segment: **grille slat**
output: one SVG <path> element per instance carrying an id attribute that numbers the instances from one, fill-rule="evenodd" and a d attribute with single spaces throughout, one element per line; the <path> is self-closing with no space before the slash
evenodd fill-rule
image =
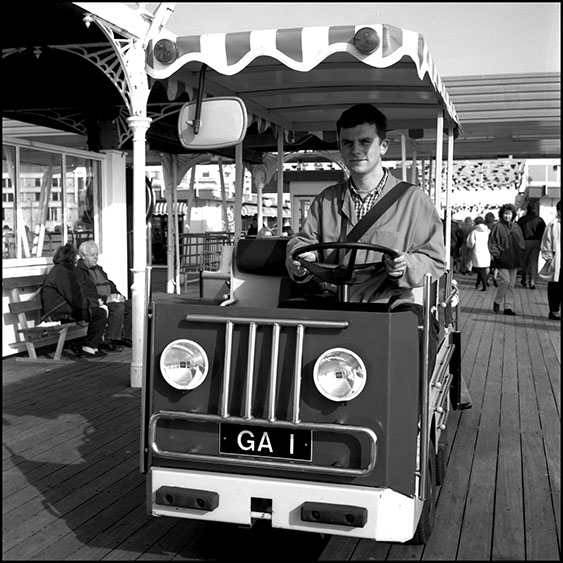
<path id="1" fill-rule="evenodd" d="M 276 322 L 273 324 L 272 331 L 272 346 L 271 361 L 269 381 L 269 387 L 268 406 L 267 417 L 270 422 L 274 422 L 276 419 L 275 413 L 276 397 L 277 383 L 279 354 L 280 324 Z"/>
<path id="2" fill-rule="evenodd" d="M 226 418 L 229 416 L 230 388 L 231 364 L 232 355 L 233 333 L 234 324 L 230 321 L 226 321 L 225 346 L 225 360 L 224 365 L 222 390 L 220 408 L 220 413 L 221 417 Z"/>
<path id="3" fill-rule="evenodd" d="M 251 322 L 249 326 L 248 356 L 247 359 L 246 384 L 244 406 L 244 419 L 252 419 L 252 401 L 254 382 L 254 368 L 255 360 L 257 324 L 255 322 Z"/>
<path id="4" fill-rule="evenodd" d="M 231 396 L 232 364 L 234 333 L 236 326 L 248 325 L 248 346 L 246 363 L 242 412 L 243 418 L 247 420 L 253 419 L 254 408 L 253 399 L 255 385 L 256 359 L 256 344 L 258 327 L 272 327 L 270 368 L 268 386 L 268 395 L 265 416 L 270 423 L 276 421 L 277 388 L 280 368 L 279 364 L 280 336 L 282 328 L 296 328 L 296 341 L 295 360 L 293 372 L 293 386 L 289 417 L 295 425 L 300 422 L 300 406 L 303 352 L 305 328 L 346 329 L 349 325 L 348 321 L 330 321 L 276 318 L 221 316 L 214 315 L 188 314 L 185 319 L 189 322 L 199 322 L 225 324 L 225 352 L 223 370 L 223 377 L 219 407 L 219 415 L 224 419 L 231 419 Z"/>
<path id="5" fill-rule="evenodd" d="M 300 422 L 300 409 L 299 411 L 301 388 L 302 362 L 304 337 L 305 329 L 303 324 L 298 324 L 297 329 L 296 347 L 295 358 L 293 390 L 292 419 L 292 422 L 296 424 Z"/>

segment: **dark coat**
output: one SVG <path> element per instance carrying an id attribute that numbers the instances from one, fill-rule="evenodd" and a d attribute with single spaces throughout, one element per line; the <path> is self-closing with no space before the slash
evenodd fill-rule
<path id="1" fill-rule="evenodd" d="M 89 320 L 89 308 L 86 300 L 82 292 L 81 285 L 74 264 L 62 263 L 54 265 L 50 272 L 48 273 L 41 290 L 41 295 L 43 311 L 43 315 L 48 317 L 54 321 L 69 317 L 75 320 Z"/>
<path id="2" fill-rule="evenodd" d="M 525 240 L 534 240 L 541 241 L 546 225 L 545 221 L 532 210 L 528 209 L 527 214 L 518 220 L 518 224 L 521 229 Z"/>
<path id="3" fill-rule="evenodd" d="M 110 280 L 108 275 L 102 267 L 97 265 L 87 270 L 94 283 L 98 297 L 102 299 L 105 304 L 110 294 L 120 294 L 114 282 Z"/>
<path id="4" fill-rule="evenodd" d="M 88 268 L 82 259 L 79 259 L 76 265 L 77 274 L 82 290 L 87 302 L 90 307 L 95 307 L 99 306 L 99 300 L 100 298 L 95 284 L 91 276 Z"/>
<path id="5" fill-rule="evenodd" d="M 520 267 L 522 261 L 523 251 L 525 246 L 522 231 L 516 222 L 512 222 L 508 224 L 504 221 L 499 221 L 493 225 L 488 241 L 489 250 L 491 254 L 493 268 L 512 269 Z"/>

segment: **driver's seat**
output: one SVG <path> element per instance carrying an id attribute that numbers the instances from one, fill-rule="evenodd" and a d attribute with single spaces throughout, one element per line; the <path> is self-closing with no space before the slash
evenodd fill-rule
<path id="1" fill-rule="evenodd" d="M 277 307 L 281 300 L 291 297 L 291 288 L 295 285 L 289 277 L 285 263 L 288 237 L 267 237 L 263 238 L 256 238 L 240 239 L 236 244 L 233 256 L 231 286 L 231 301 L 233 305 L 239 306 L 262 307 Z"/>

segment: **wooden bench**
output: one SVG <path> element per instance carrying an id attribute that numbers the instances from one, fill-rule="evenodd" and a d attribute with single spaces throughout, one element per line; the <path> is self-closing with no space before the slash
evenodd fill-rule
<path id="1" fill-rule="evenodd" d="M 40 321 L 42 310 L 42 305 L 40 293 L 46 274 L 41 275 L 33 275 L 3 279 L 3 288 L 9 290 L 9 312 L 17 316 L 18 324 L 16 332 L 22 334 L 23 338 L 18 342 L 25 344 L 28 354 L 27 358 L 16 358 L 20 361 L 30 361 L 65 362 L 61 358 L 62 351 L 70 331 L 74 339 L 85 334 L 85 326 L 75 322 L 60 324 L 53 326 L 36 326 L 31 324 L 31 316 L 37 325 Z M 35 347 L 40 344 L 47 345 L 53 341 L 53 337 L 56 338 L 57 345 L 53 358 L 38 358 Z M 25 288 L 38 288 L 25 300 L 21 300 L 21 291 Z"/>

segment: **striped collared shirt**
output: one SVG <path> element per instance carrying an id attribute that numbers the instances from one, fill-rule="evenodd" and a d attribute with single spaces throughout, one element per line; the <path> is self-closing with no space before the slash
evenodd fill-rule
<path id="1" fill-rule="evenodd" d="M 363 217 L 373 206 L 379 197 L 388 177 L 389 172 L 387 168 L 383 168 L 383 176 L 376 188 L 375 188 L 366 195 L 360 195 L 354 187 L 351 178 L 350 181 L 350 191 L 356 213 L 357 221 L 360 221 Z"/>

